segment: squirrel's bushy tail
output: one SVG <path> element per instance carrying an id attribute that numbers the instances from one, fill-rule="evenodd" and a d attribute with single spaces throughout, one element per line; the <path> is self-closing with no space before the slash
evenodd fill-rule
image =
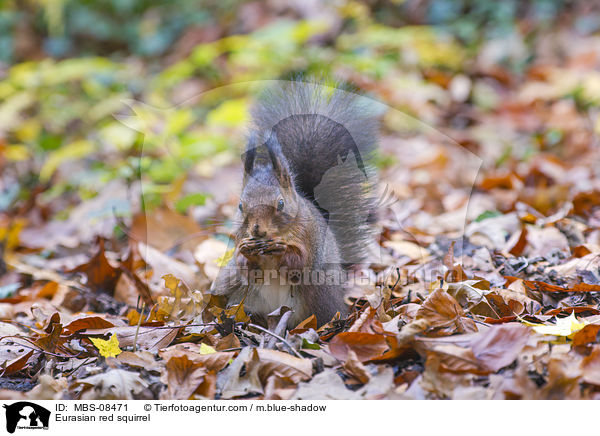
<path id="1" fill-rule="evenodd" d="M 297 191 L 313 202 L 323 214 L 335 236 L 344 264 L 362 263 L 366 258 L 373 235 L 372 223 L 375 212 L 376 202 L 375 194 L 376 172 L 371 164 L 377 145 L 378 124 L 369 101 L 365 98 L 337 87 L 300 80 L 279 82 L 263 93 L 252 111 L 253 134 L 262 139 L 274 132 L 281 146 L 281 150 L 291 169 Z"/>

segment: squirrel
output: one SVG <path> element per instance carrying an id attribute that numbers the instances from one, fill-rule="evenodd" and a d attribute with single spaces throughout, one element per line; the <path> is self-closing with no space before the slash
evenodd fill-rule
<path id="1" fill-rule="evenodd" d="M 228 305 L 242 304 L 257 322 L 265 324 L 267 315 L 281 306 L 288 306 L 294 311 L 288 322 L 290 329 L 314 313 L 319 326 L 333 319 L 338 311 L 342 317 L 349 312 L 344 300 L 348 285 L 348 273 L 353 266 L 366 261 L 368 248 L 374 239 L 373 226 L 376 200 L 374 194 L 376 175 L 372 162 L 377 146 L 378 123 L 363 98 L 341 89 L 296 79 L 270 88 L 260 96 L 251 113 L 252 123 L 246 149 L 242 156 L 244 171 L 236 228 L 234 235 L 235 248 L 231 260 L 220 271 L 211 288 L 211 293 L 228 296 Z"/>

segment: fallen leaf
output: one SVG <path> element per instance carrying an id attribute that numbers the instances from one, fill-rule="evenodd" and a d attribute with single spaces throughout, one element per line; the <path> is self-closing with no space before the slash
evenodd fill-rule
<path id="1" fill-rule="evenodd" d="M 167 390 L 163 398 L 186 400 L 192 395 L 204 380 L 207 370 L 202 364 L 189 359 L 187 355 L 183 353 L 174 355 L 170 355 L 165 366 L 166 371 L 161 376 L 161 381 L 167 386 Z"/>
<path id="2" fill-rule="evenodd" d="M 455 333 L 466 333 L 478 331 L 474 321 L 466 317 L 462 308 L 455 299 L 442 289 L 435 289 L 427 298 L 418 310 L 416 319 L 426 319 L 434 335 L 443 336 L 451 335 Z"/>
<path id="3" fill-rule="evenodd" d="M 90 260 L 90 261 L 67 272 L 70 273 L 83 273 L 87 278 L 86 285 L 96 291 L 102 291 L 112 295 L 120 275 L 120 272 L 118 268 L 110 264 L 105 255 L 103 239 L 99 239 L 99 243 L 98 250 L 94 256 Z"/>
<path id="4" fill-rule="evenodd" d="M 381 355 L 389 348 L 385 336 L 376 334 L 360 332 L 343 332 L 336 335 L 329 343 L 330 353 L 339 360 L 343 362 L 347 360 L 350 350 L 356 354 L 356 358 L 361 362 L 366 362 Z"/>
<path id="5" fill-rule="evenodd" d="M 110 369 L 106 372 L 85 378 L 79 379 L 74 382 L 70 388 L 80 400 L 131 400 L 142 395 L 148 388 L 148 383 L 142 379 L 139 373 L 118 369 Z"/>
<path id="6" fill-rule="evenodd" d="M 72 321 L 63 328 L 63 335 L 71 335 L 81 330 L 90 329 L 99 329 L 110 328 L 114 327 L 114 324 L 110 322 L 99 316 L 83 316 L 85 317 L 78 318 Z"/>
<path id="7" fill-rule="evenodd" d="M 582 322 L 576 319 L 574 312 L 568 317 L 562 318 L 558 318 L 555 324 L 549 325 L 539 324 L 522 321 L 525 325 L 533 327 L 533 330 L 540 334 L 558 336 L 567 337 L 571 338 L 573 334 L 584 328 L 586 324 L 585 321 Z"/>
<path id="8" fill-rule="evenodd" d="M 90 338 L 91 341 L 98 350 L 103 357 L 115 357 L 123 351 L 119 347 L 119 342 L 116 334 L 112 334 L 109 340 L 105 340 L 97 338 Z"/>
<path id="9" fill-rule="evenodd" d="M 527 342 L 530 334 L 530 328 L 518 323 L 508 323 L 491 327 L 477 334 L 471 342 L 470 346 L 476 358 L 484 367 L 493 372 L 496 372 L 502 368 L 511 364 L 517 357 Z"/>
<path id="10" fill-rule="evenodd" d="M 371 377 L 368 371 L 364 365 L 359 361 L 355 352 L 349 348 L 347 358 L 342 366 L 347 373 L 358 380 L 361 384 L 365 384 L 369 381 Z"/>

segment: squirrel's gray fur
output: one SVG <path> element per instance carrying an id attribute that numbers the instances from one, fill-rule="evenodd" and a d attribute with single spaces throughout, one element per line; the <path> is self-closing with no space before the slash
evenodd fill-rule
<path id="1" fill-rule="evenodd" d="M 235 234 L 236 249 L 232 258 L 213 283 L 212 294 L 228 296 L 230 305 L 242 303 L 255 318 L 264 320 L 269 313 L 283 305 L 293 308 L 294 312 L 287 325 L 293 326 L 313 313 L 319 325 L 331 320 L 336 312 L 347 313 L 344 298 L 348 284 L 343 273 L 339 281 L 323 283 L 312 280 L 295 283 L 290 281 L 285 271 L 323 272 L 337 274 L 351 265 L 364 262 L 373 240 L 372 222 L 375 210 L 375 171 L 371 164 L 377 143 L 377 123 L 365 100 L 356 95 L 336 88 L 308 82 L 294 81 L 280 83 L 264 92 L 253 109 L 249 140 L 244 155 L 244 177 L 239 209 L 239 224 Z M 245 281 L 242 270 L 272 273 L 274 281 Z"/>
<path id="2" fill-rule="evenodd" d="M 280 81 L 263 92 L 251 112 L 252 123 L 251 134 L 263 138 L 273 132 L 281 145 L 281 149 L 293 173 L 297 191 L 312 201 L 323 213 L 336 237 L 342 258 L 342 263 L 346 265 L 362 263 L 366 258 L 369 244 L 373 236 L 372 224 L 376 211 L 375 185 L 377 181 L 372 162 L 376 150 L 379 126 L 367 99 L 344 89 L 341 84 L 327 85 L 298 79 L 293 81 Z M 248 147 L 256 146 L 249 142 Z"/>

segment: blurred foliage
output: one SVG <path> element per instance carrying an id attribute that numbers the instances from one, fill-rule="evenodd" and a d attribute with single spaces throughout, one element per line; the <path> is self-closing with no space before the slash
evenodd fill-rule
<path id="1" fill-rule="evenodd" d="M 28 45 L 39 43 L 45 54 L 54 57 L 62 57 L 88 55 L 135 55 L 149 57 L 165 55 L 176 40 L 187 28 L 203 26 L 215 21 L 226 22 L 241 0 L 189 0 L 181 1 L 159 0 L 1 0 L 0 5 L 0 55 L 0 61 L 8 62 L 15 59 L 23 60 L 26 55 L 15 50 L 15 38 L 30 39 L 20 43 Z"/>
<path id="2" fill-rule="evenodd" d="M 492 2 L 484 0 L 379 1 L 361 2 L 346 0 L 307 11 L 293 1 L 283 8 L 259 2 L 190 0 L 0 0 L 0 59 L 7 67 L 0 70 L 0 147 L 3 157 L 16 168 L 28 168 L 20 183 L 28 190 L 24 177 L 49 185 L 42 202 L 70 192 L 80 199 L 92 196 L 100 185 L 117 177 L 130 182 L 143 175 L 145 195 L 159 198 L 175 189 L 173 205 L 182 211 L 207 199 L 184 190 L 178 182 L 187 173 L 211 176 L 215 170 L 236 159 L 243 139 L 248 107 L 256 89 L 249 85 L 252 81 L 290 77 L 298 73 L 341 76 L 375 96 L 434 126 L 441 121 L 440 107 L 451 107 L 446 89 L 452 76 L 468 73 L 482 47 L 497 41 L 494 61 L 507 66 L 512 74 L 520 74 L 532 60 L 527 48 L 535 34 L 553 24 L 571 3 L 547 0 Z M 598 77 L 591 77 L 589 87 L 574 79 L 562 88 L 559 97 L 574 99 L 584 109 L 596 104 Z M 481 110 L 492 110 L 501 99 L 488 81 L 477 81 L 467 95 Z M 561 142 L 561 133 L 558 129 L 542 135 L 544 141 Z M 596 30 L 577 15 L 575 24 L 588 33 Z M 8 200 L 8 188 L 0 194 L 0 209 Z M 399 120 L 388 117 L 386 127 L 393 130 Z M 531 29 L 523 37 L 518 25 Z"/>

